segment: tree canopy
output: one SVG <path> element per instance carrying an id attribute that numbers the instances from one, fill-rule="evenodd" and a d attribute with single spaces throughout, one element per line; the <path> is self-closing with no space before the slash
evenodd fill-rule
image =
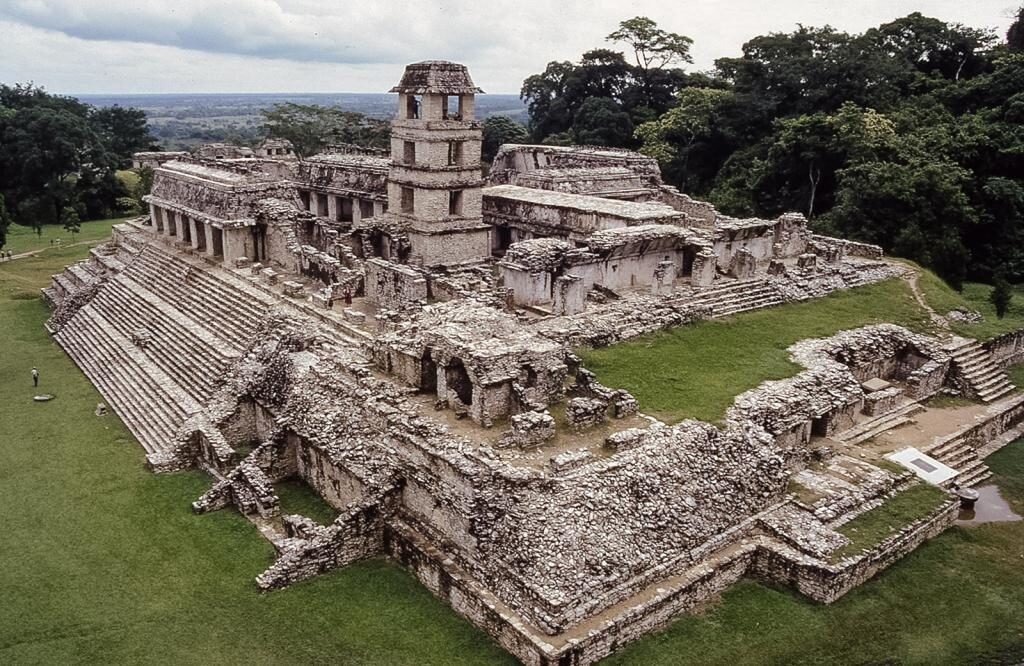
<path id="1" fill-rule="evenodd" d="M 365 116 L 364 114 L 320 105 L 306 105 L 286 102 L 263 111 L 264 129 L 268 136 L 290 140 L 298 156 L 313 155 L 332 144 L 348 143 L 368 147 L 384 148 L 388 146 L 390 130 L 387 122 Z"/>
<path id="2" fill-rule="evenodd" d="M 0 194 L 5 204 L 6 216 L 15 222 L 35 226 L 72 219 L 69 210 L 79 219 L 93 219 L 110 216 L 116 209 L 116 200 L 125 193 L 114 174 L 117 169 L 130 164 L 132 152 L 151 147 L 152 140 L 145 128 L 145 116 L 142 111 L 117 107 L 98 109 L 69 97 L 54 95 L 30 84 L 0 85 Z"/>
<path id="3" fill-rule="evenodd" d="M 815 229 L 883 245 L 888 251 L 923 262 L 956 285 L 965 279 L 991 280 L 998 273 L 1013 281 L 1024 281 L 1024 6 L 1003 40 L 989 31 L 913 13 L 854 35 L 825 26 L 799 26 L 791 32 L 760 35 L 745 43 L 737 56 L 718 59 L 712 72 L 693 75 L 678 68 L 689 62 L 690 40 L 641 17 L 623 21 L 608 41 L 627 47 L 625 54 L 604 47 L 584 54 L 578 63 L 556 62 L 525 80 L 521 94 L 529 109 L 531 138 L 539 141 L 593 143 L 636 148 L 660 161 L 665 180 L 733 215 L 775 216 L 790 210 L 805 213 Z M 632 137 L 626 136 L 627 118 L 633 123 Z"/>

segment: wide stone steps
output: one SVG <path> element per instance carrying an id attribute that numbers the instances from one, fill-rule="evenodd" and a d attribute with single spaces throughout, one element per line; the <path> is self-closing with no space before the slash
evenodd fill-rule
<path id="1" fill-rule="evenodd" d="M 189 415 L 199 411 L 199 405 L 179 388 L 170 377 L 148 359 L 126 338 L 117 331 L 91 303 L 84 306 L 54 338 L 58 342 L 97 388 L 111 408 L 118 414 L 149 454 L 160 451 L 171 445 L 178 429 Z"/>
<path id="2" fill-rule="evenodd" d="M 208 332 L 183 314 L 161 302 L 145 289 L 125 276 L 120 276 L 109 282 L 94 300 L 93 304 L 127 339 L 142 328 L 150 334 L 148 344 L 140 350 L 168 374 L 197 401 L 203 402 L 211 395 L 225 369 L 239 353 L 222 344 Z"/>
<path id="3" fill-rule="evenodd" d="M 849 445 L 856 445 L 866 441 L 882 433 L 909 423 L 913 422 L 913 415 L 923 409 L 918 403 L 910 403 L 884 415 L 862 422 L 847 430 L 837 434 L 834 438 Z"/>
<path id="4" fill-rule="evenodd" d="M 207 298 L 206 301 L 225 305 L 234 314 L 241 318 L 250 319 L 257 323 L 266 313 L 267 308 L 276 304 L 275 299 L 268 298 L 258 291 L 227 277 L 215 276 L 210 273 L 207 267 L 196 267 L 184 260 L 156 250 L 145 253 L 144 260 L 156 266 L 165 275 L 180 282 L 186 271 L 192 269 L 189 275 L 190 284 L 182 286 L 201 295 L 216 295 L 218 300 Z"/>
<path id="5" fill-rule="evenodd" d="M 942 485 L 948 487 L 953 485 L 966 486 L 973 485 L 989 477 L 991 473 L 984 461 L 979 458 L 977 450 L 962 439 L 955 439 L 944 442 L 925 450 L 928 455 L 948 466 L 958 471 L 957 475 Z"/>
<path id="6" fill-rule="evenodd" d="M 720 286 L 714 286 L 697 291 L 692 296 L 682 299 L 676 299 L 673 303 L 710 306 L 713 318 L 717 318 L 755 309 L 783 304 L 785 300 L 775 287 L 760 278 L 752 280 L 734 280 Z"/>
<path id="7" fill-rule="evenodd" d="M 981 401 L 989 403 L 1011 392 L 1015 388 L 1003 370 L 992 361 L 991 356 L 976 340 L 962 340 L 948 348 L 954 367 L 967 385 L 970 392 Z"/>
<path id="8" fill-rule="evenodd" d="M 243 349 L 272 304 L 261 300 L 254 301 L 246 294 L 209 275 L 201 268 L 193 267 L 186 262 L 172 258 L 154 249 L 148 249 L 127 269 L 126 274 L 196 319 L 201 319 L 210 330 L 215 330 L 220 338 L 237 349 Z"/>

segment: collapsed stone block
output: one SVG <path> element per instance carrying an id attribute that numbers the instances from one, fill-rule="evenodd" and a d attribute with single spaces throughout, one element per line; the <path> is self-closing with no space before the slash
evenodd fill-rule
<path id="1" fill-rule="evenodd" d="M 520 448 L 528 448 L 537 446 L 555 436 L 555 422 L 550 413 L 545 411 L 530 411 L 514 415 L 510 418 L 511 430 L 503 439 L 502 444 L 506 446 L 514 446 Z"/>
<path id="2" fill-rule="evenodd" d="M 604 401 L 593 398 L 580 398 L 571 398 L 566 405 L 566 419 L 570 427 L 576 430 L 583 430 L 603 423 L 608 404 Z"/>
<path id="3" fill-rule="evenodd" d="M 262 268 L 259 272 L 261 278 L 268 284 L 273 285 L 277 283 L 279 276 L 278 272 L 271 268 Z"/>
<path id="4" fill-rule="evenodd" d="M 754 277 L 757 265 L 756 259 L 752 253 L 745 248 L 741 248 L 734 253 L 729 270 L 729 274 L 739 279 L 748 279 Z"/>
<path id="5" fill-rule="evenodd" d="M 566 451 L 552 458 L 549 463 L 550 470 L 556 474 L 567 472 L 582 466 L 593 460 L 593 456 L 589 450 L 581 449 L 582 450 Z"/>
<path id="6" fill-rule="evenodd" d="M 785 276 L 787 272 L 786 264 L 782 261 L 777 259 L 772 259 L 769 264 L 767 271 L 769 275 L 778 276 Z"/>
<path id="7" fill-rule="evenodd" d="M 345 308 L 342 313 L 345 320 L 353 323 L 360 324 L 365 323 L 366 319 L 365 313 L 349 308 Z"/>
<path id="8" fill-rule="evenodd" d="M 294 281 L 285 281 L 283 284 L 283 295 L 291 297 L 298 297 L 304 295 L 304 288 L 301 283 Z"/>
<path id="9" fill-rule="evenodd" d="M 258 276 L 265 266 L 259 262 L 254 262 L 249 267 L 251 275 Z"/>
<path id="10" fill-rule="evenodd" d="M 863 411 L 866 415 L 875 416 L 880 415 L 892 411 L 897 408 L 904 394 L 904 389 L 897 387 L 890 388 L 868 393 L 865 397 Z"/>
<path id="11" fill-rule="evenodd" d="M 797 264 L 799 268 L 807 270 L 815 270 L 817 266 L 817 254 L 801 254 L 797 259 Z"/>
<path id="12" fill-rule="evenodd" d="M 249 267 L 251 264 L 251 260 L 248 258 L 243 256 L 235 258 L 233 264 L 236 269 L 243 269 Z"/>

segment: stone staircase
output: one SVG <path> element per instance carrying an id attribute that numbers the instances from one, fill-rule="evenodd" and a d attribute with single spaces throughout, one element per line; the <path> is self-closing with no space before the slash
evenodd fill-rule
<path id="1" fill-rule="evenodd" d="M 957 475 L 945 483 L 946 488 L 956 484 L 962 487 L 967 487 L 976 485 L 989 478 L 992 474 L 988 467 L 979 456 L 977 451 L 965 438 L 955 437 L 947 441 L 939 443 L 923 452 L 958 471 Z"/>
<path id="2" fill-rule="evenodd" d="M 953 369 L 963 381 L 965 391 L 985 403 L 990 403 L 1014 390 L 1014 386 L 1004 372 L 992 361 L 990 353 L 975 340 L 959 338 L 946 349 L 952 357 Z"/>
<path id="3" fill-rule="evenodd" d="M 91 302 L 81 308 L 75 315 L 54 337 L 87 376 L 140 442 L 148 454 L 164 450 L 172 444 L 178 429 L 187 417 L 200 410 L 200 405 L 179 387 L 176 382 L 155 364 L 95 308 Z"/>
<path id="4" fill-rule="evenodd" d="M 750 279 L 748 280 L 727 280 L 717 285 L 695 291 L 693 295 L 684 300 L 687 304 L 711 306 L 713 318 L 719 318 L 746 311 L 784 304 L 785 299 L 778 289 L 764 279 Z"/>
<path id="5" fill-rule="evenodd" d="M 919 403 L 912 402 L 885 414 L 869 420 L 864 421 L 834 436 L 836 440 L 848 445 L 857 445 L 885 432 L 914 421 L 913 415 L 924 409 Z"/>
<path id="6" fill-rule="evenodd" d="M 148 340 L 139 347 L 146 356 L 166 373 L 195 400 L 201 403 L 208 399 L 231 362 L 241 354 L 238 345 L 221 339 L 181 311 L 169 306 L 152 292 L 126 275 L 121 275 L 109 282 L 92 301 L 92 306 L 123 335 L 129 338 L 144 330 Z"/>

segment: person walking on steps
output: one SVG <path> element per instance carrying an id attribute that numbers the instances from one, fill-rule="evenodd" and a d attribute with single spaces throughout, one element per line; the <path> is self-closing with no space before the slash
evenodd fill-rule
<path id="1" fill-rule="evenodd" d="M 39 372 L 37 368 L 33 367 L 31 371 L 33 382 L 34 387 L 38 387 L 39 379 Z"/>

